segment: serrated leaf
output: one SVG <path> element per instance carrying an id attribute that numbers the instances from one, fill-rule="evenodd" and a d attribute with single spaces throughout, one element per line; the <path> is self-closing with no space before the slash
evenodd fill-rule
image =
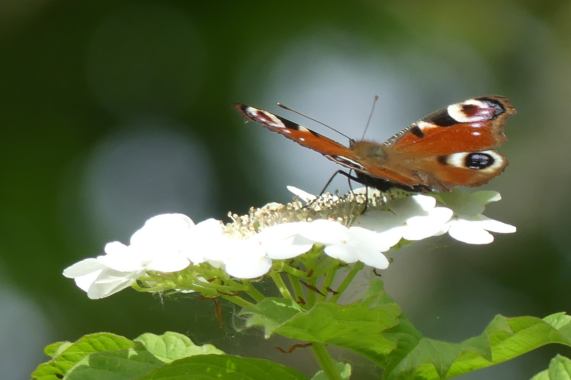
<path id="1" fill-rule="evenodd" d="M 567 380 L 571 379 L 571 361 L 570 359 L 560 355 L 556 355 L 550 362 L 548 369 L 542 371 L 534 376 L 531 380 Z"/>
<path id="2" fill-rule="evenodd" d="M 223 354 L 223 351 L 217 349 L 215 346 L 208 344 L 200 346 L 196 345 L 185 335 L 174 332 L 167 332 L 162 335 L 147 333 L 141 335 L 134 341 L 139 343 L 148 351 L 160 360 L 166 363 L 169 363 L 175 360 L 196 355 L 215 354 Z"/>
<path id="3" fill-rule="evenodd" d="M 460 343 L 450 343 L 422 337 L 413 338 L 409 334 L 407 344 L 398 344 L 405 349 L 396 350 L 383 361 L 377 363 L 386 368 L 385 376 L 389 379 L 404 379 L 413 377 L 424 379 L 434 379 L 449 378 L 501 363 L 526 353 L 541 346 L 553 343 L 558 343 L 571 346 L 571 317 L 562 313 L 558 313 L 542 319 L 527 316 L 511 318 L 496 316 L 481 335 L 466 340 Z M 407 334 L 400 335 L 394 335 L 397 341 Z"/>
<path id="4" fill-rule="evenodd" d="M 295 370 L 274 362 L 262 359 L 250 358 L 226 355 L 200 355 L 175 361 L 161 368 L 142 378 L 141 380 L 185 380 L 190 379 L 203 380 L 307 380 L 307 377 Z"/>
<path id="5" fill-rule="evenodd" d="M 341 347 L 349 348 L 369 357 L 380 359 L 396 347 L 395 342 L 383 336 L 383 332 L 399 324 L 400 309 L 397 304 L 388 299 L 382 288 L 380 281 L 375 281 L 363 300 L 347 305 L 341 305 L 331 302 L 318 302 L 309 310 L 303 310 L 295 303 L 279 299 L 265 299 L 258 304 L 255 311 L 250 310 L 242 313 L 247 316 L 247 326 L 260 326 L 264 328 L 267 336 L 275 333 L 292 339 L 327 344 L 334 344 Z"/>
<path id="6" fill-rule="evenodd" d="M 73 343 L 66 341 L 63 341 L 59 342 L 55 342 L 48 345 L 44 348 L 43 352 L 48 356 L 53 358 L 54 357 L 58 355 L 70 346 Z"/>
<path id="7" fill-rule="evenodd" d="M 164 366 L 163 362 L 144 349 L 130 349 L 121 351 L 109 352 L 100 352 L 91 354 L 79 362 L 70 370 L 66 376 L 66 380 L 133 380 L 138 379 L 147 374 L 152 370 Z"/>
<path id="8" fill-rule="evenodd" d="M 283 323 L 298 313 L 303 311 L 294 301 L 286 300 L 280 298 L 266 297 L 257 304 L 255 310 L 242 310 L 241 315 L 246 317 L 246 327 L 252 327 L 257 326 L 263 328 L 267 339 L 274 331 L 278 327 Z"/>
<path id="9" fill-rule="evenodd" d="M 332 303 L 319 303 L 307 312 L 297 314 L 276 329 L 276 333 L 290 338 L 304 341 L 331 344 L 352 349 L 372 358 L 379 358 L 387 354 L 397 346 L 394 342 L 384 337 L 383 332 L 397 325 L 400 308 L 395 304 L 382 305 L 371 307 L 362 303 L 357 303 L 349 305 L 340 305 Z"/>
<path id="10" fill-rule="evenodd" d="M 48 351 L 54 353 L 52 349 L 56 348 L 55 356 L 47 362 L 40 364 L 32 374 L 32 379 L 37 380 L 49 380 L 62 379 L 67 372 L 75 365 L 89 355 L 96 352 L 109 352 L 123 350 L 133 347 L 134 343 L 130 340 L 121 336 L 109 333 L 96 333 L 84 336 L 72 343 L 57 343 L 48 346 Z"/>

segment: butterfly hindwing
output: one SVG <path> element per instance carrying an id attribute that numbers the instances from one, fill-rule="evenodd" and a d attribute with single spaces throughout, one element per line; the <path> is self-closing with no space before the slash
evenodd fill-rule
<path id="1" fill-rule="evenodd" d="M 408 128 L 398 133 L 386 142 L 394 152 L 415 156 L 440 155 L 457 152 L 472 151 L 479 151 L 496 148 L 505 142 L 506 138 L 503 131 L 506 120 L 516 111 L 507 98 L 499 96 L 486 96 L 466 100 L 466 101 L 454 104 L 430 114 L 413 124 Z"/>
<path id="2" fill-rule="evenodd" d="M 435 190 L 446 191 L 455 186 L 478 186 L 486 183 L 504 170 L 508 163 L 507 159 L 493 149 L 505 143 L 504 126 L 506 121 L 516 110 L 506 98 L 498 96 L 488 96 L 470 99 L 460 103 L 453 104 L 441 110 L 437 111 L 414 123 L 408 128 L 396 135 L 387 142 L 387 153 L 390 158 L 385 164 L 386 168 L 404 167 L 404 172 L 410 172 L 417 176 L 420 182 Z"/>

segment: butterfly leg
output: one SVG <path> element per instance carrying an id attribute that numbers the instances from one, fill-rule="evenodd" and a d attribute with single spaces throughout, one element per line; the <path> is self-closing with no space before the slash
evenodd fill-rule
<path id="1" fill-rule="evenodd" d="M 349 186 L 351 190 L 351 192 L 353 191 L 352 187 L 350 183 L 351 180 L 361 183 L 357 177 L 350 174 L 352 172 L 348 173 L 342 170 L 337 170 L 328 180 L 323 188 L 319 194 L 319 196 L 323 195 L 331 183 L 334 178 L 339 174 L 340 174 L 348 178 L 349 184 Z"/>
<path id="2" fill-rule="evenodd" d="M 366 200 L 364 208 L 362 211 L 363 214 L 367 210 L 368 202 L 368 186 L 357 176 L 352 174 L 353 170 L 350 170 L 349 173 L 342 170 L 337 170 L 329 179 L 319 194 L 319 196 L 323 195 L 326 190 L 329 186 L 334 178 L 339 174 L 345 176 L 348 181 L 348 185 L 352 194 L 355 195 L 353 189 L 352 185 L 352 181 L 359 183 L 364 184 L 366 188 L 366 192 L 365 197 Z M 314 200 L 306 206 L 310 206 Z"/>
<path id="3" fill-rule="evenodd" d="M 354 176 L 349 173 L 347 173 L 342 170 L 337 170 L 328 180 L 316 198 L 309 202 L 304 206 L 304 208 L 311 207 L 311 206 L 318 198 L 322 196 L 330 185 L 334 178 L 339 174 L 340 174 L 348 178 L 349 184 L 351 191 L 353 191 L 350 182 L 352 180 L 361 183 L 361 182 L 358 177 Z"/>

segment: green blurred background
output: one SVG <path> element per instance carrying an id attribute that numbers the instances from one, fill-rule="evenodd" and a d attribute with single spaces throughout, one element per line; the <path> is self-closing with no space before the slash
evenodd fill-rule
<path id="1" fill-rule="evenodd" d="M 236 332 L 232 306 L 224 306 L 225 326 L 216 323 L 213 303 L 189 297 L 163 299 L 127 290 L 108 299 L 93 301 L 61 275 L 63 268 L 83 258 L 100 254 L 106 241 L 125 241 L 150 216 L 163 212 L 184 212 L 197 221 L 209 217 L 223 218 L 228 211 L 244 213 L 250 206 L 291 199 L 284 187 L 289 184 L 317 193 L 335 169 L 335 164 L 276 135 L 243 122 L 230 105 L 237 100 L 276 111 L 275 101 L 281 101 L 357 137 L 362 133 L 374 94 L 381 98 L 367 137 L 383 140 L 421 116 L 444 105 L 478 95 L 499 94 L 510 97 L 520 113 L 506 127 L 510 140 L 502 150 L 511 158 L 509 169 L 486 188 L 500 191 L 505 199 L 488 210 L 488 215 L 518 226 L 517 234 L 500 236 L 491 246 L 465 246 L 443 236 L 401 251 L 384 276 L 388 289 L 409 316 L 428 336 L 457 341 L 479 333 L 494 314 L 541 316 L 570 309 L 571 257 L 569 250 L 571 133 L 571 1 L 430 1 L 281 2 L 253 1 L 249 2 L 2 0 L 0 4 L 0 164 L 0 305 L 0 338 L 2 379 L 24 379 L 43 358 L 42 347 L 55 340 L 73 340 L 88 332 L 109 331 L 133 337 L 143 332 L 173 330 L 185 333 L 198 343 L 212 343 L 229 352 L 272 358 L 310 373 L 314 370 L 310 351 L 301 349 L 287 356 L 274 349 L 288 344 L 274 339 L 264 343 L 259 331 Z M 554 352 L 571 353 L 558 346 L 531 353 L 511 363 L 463 377 L 467 379 L 524 379 L 546 367 Z M 356 379 L 378 378 L 374 370 L 364 361 L 355 362 Z M 345 191 L 346 183 L 340 179 L 333 187 Z M 338 357 L 353 360 L 346 352 Z"/>

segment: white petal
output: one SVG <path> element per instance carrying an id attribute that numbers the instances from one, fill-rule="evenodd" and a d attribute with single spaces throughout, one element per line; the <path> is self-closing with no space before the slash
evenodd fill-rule
<path id="1" fill-rule="evenodd" d="M 482 216 L 481 224 L 482 228 L 492 232 L 501 233 L 516 233 L 516 227 L 499 221 Z"/>
<path id="2" fill-rule="evenodd" d="M 228 239 L 226 242 L 226 250 L 223 255 L 222 260 L 226 272 L 230 275 L 237 278 L 248 279 L 259 277 L 263 275 L 269 271 L 273 262 L 266 256 L 264 251 L 259 242 L 254 238 L 249 239 Z"/>
<path id="3" fill-rule="evenodd" d="M 182 214 L 164 214 L 153 217 L 147 220 L 144 226 L 133 234 L 131 238 L 131 243 L 129 248 L 136 251 L 140 255 L 144 257 L 140 258 L 145 262 L 156 260 L 160 260 L 166 256 L 177 255 L 184 256 L 189 248 L 193 230 L 195 226 L 191 219 Z"/>
<path id="4" fill-rule="evenodd" d="M 183 214 L 178 214 L 163 214 L 155 216 L 147 220 L 142 228 L 135 232 L 131 238 L 131 246 L 148 246 L 158 244 L 159 246 L 170 240 L 177 240 L 185 236 L 194 226 L 194 224 L 190 218 Z"/>
<path id="5" fill-rule="evenodd" d="M 329 256 L 336 259 L 340 260 L 346 263 L 353 263 L 358 261 L 358 257 L 353 249 L 347 244 L 335 244 L 333 245 L 329 245 L 324 248 L 324 252 Z"/>
<path id="6" fill-rule="evenodd" d="M 449 230 L 448 232 L 450 236 L 457 240 L 470 244 L 488 244 L 493 242 L 494 238 L 491 234 L 476 224 L 469 221 L 463 220 L 453 220 L 450 224 Z"/>
<path id="7" fill-rule="evenodd" d="M 382 253 L 377 251 L 378 252 L 364 252 L 359 255 L 359 260 L 365 264 L 372 267 L 379 269 L 385 269 L 389 267 L 389 262 L 386 256 Z"/>
<path id="8" fill-rule="evenodd" d="M 362 227 L 379 232 L 382 232 L 401 227 L 407 219 L 399 216 L 392 212 L 373 209 L 372 210 L 368 210 L 363 214 L 357 218 L 353 224 L 353 226 L 358 226 Z"/>
<path id="9" fill-rule="evenodd" d="M 68 267 L 63 271 L 63 275 L 68 278 L 74 278 L 87 275 L 96 272 L 103 270 L 106 267 L 100 263 L 96 258 L 89 258 L 80 261 Z"/>
<path id="10" fill-rule="evenodd" d="M 388 245 L 381 234 L 376 233 L 360 227 L 350 227 L 350 247 L 356 252 L 358 259 L 367 265 L 380 269 L 386 269 L 389 263 L 387 258 L 380 251 L 385 251 L 390 249 L 392 245 Z"/>
<path id="11" fill-rule="evenodd" d="M 455 190 L 448 193 L 440 193 L 439 196 L 446 205 L 453 209 L 456 215 L 467 216 L 475 216 L 483 213 L 488 203 L 498 201 L 501 199 L 501 195 L 497 192 L 493 191 L 486 191 L 468 192 L 460 190 Z"/>
<path id="12" fill-rule="evenodd" d="M 175 254 L 165 254 L 165 255 L 149 262 L 145 267 L 148 270 L 161 272 L 166 273 L 176 272 L 182 270 L 186 268 L 190 265 L 190 261 L 185 257 L 181 255 Z"/>
<path id="13" fill-rule="evenodd" d="M 436 199 L 434 197 L 421 194 L 417 194 L 410 197 L 420 208 L 426 211 L 428 211 L 435 207 L 436 203 Z"/>
<path id="14" fill-rule="evenodd" d="M 132 285 L 140 273 L 121 273 L 109 270 L 107 271 L 103 271 L 88 289 L 87 294 L 90 299 L 98 299 L 106 297 L 116 293 Z"/>
<path id="15" fill-rule="evenodd" d="M 120 242 L 116 241 L 112 242 L 110 242 L 105 245 L 104 250 L 106 254 L 119 254 L 125 252 L 128 248 L 126 245 Z"/>
<path id="16" fill-rule="evenodd" d="M 108 268 L 112 269 L 119 272 L 127 272 L 140 271 L 144 268 L 145 258 L 141 253 L 135 251 L 130 247 L 125 246 L 120 243 L 113 242 L 106 245 L 105 249 L 107 254 L 97 258 L 101 264 Z"/>
<path id="17" fill-rule="evenodd" d="M 426 216 L 433 210 L 436 204 L 436 200 L 434 197 L 419 194 L 402 199 L 391 200 L 386 206 L 388 211 L 372 210 L 367 212 L 358 218 L 353 225 L 357 225 L 380 232 L 389 230 L 393 228 L 399 228 L 406 224 L 407 220 L 413 217 Z"/>
<path id="18" fill-rule="evenodd" d="M 472 192 L 473 197 L 479 201 L 480 202 L 485 204 L 493 202 L 497 202 L 501 200 L 502 198 L 500 193 L 495 191 L 488 190 L 484 190 L 482 191 L 477 191 L 473 193 Z"/>
<path id="19" fill-rule="evenodd" d="M 74 279 L 76 286 L 77 286 L 81 289 L 86 292 L 90 291 L 89 290 L 95 282 L 103 270 L 104 269 L 101 269 L 82 276 L 75 277 Z"/>
<path id="20" fill-rule="evenodd" d="M 349 228 L 349 239 L 350 243 L 359 248 L 364 250 L 379 251 L 385 251 L 389 250 L 392 246 L 392 241 L 386 241 L 386 234 L 381 234 L 358 226 L 354 226 Z"/>
<path id="21" fill-rule="evenodd" d="M 403 239 L 403 235 L 405 231 L 406 227 L 404 226 L 400 226 L 381 232 L 377 232 L 380 238 L 384 243 L 387 248 L 381 251 L 386 251 L 397 244 Z"/>
<path id="22" fill-rule="evenodd" d="M 335 221 L 320 219 L 306 224 L 308 225 L 299 234 L 313 242 L 327 245 L 332 244 L 336 244 L 347 240 L 348 234 L 348 228 L 340 223 Z"/>
<path id="23" fill-rule="evenodd" d="M 303 201 L 307 203 L 313 201 L 316 197 L 316 196 L 298 188 L 293 186 L 287 186 L 288 191 L 289 191 Z"/>
<path id="24" fill-rule="evenodd" d="M 426 216 L 420 216 L 412 217 L 407 220 L 407 225 L 403 233 L 403 237 L 408 240 L 421 240 L 430 237 L 442 234 L 447 228 L 447 222 L 453 217 L 453 211 L 444 207 L 436 207 L 430 211 L 430 214 Z"/>
<path id="25" fill-rule="evenodd" d="M 281 224 L 269 227 L 261 231 L 256 237 L 260 242 L 268 257 L 272 259 L 287 259 L 292 258 L 309 251 L 313 245 L 313 241 L 306 238 L 300 234 L 307 227 L 308 223 L 304 222 L 298 222 L 294 223 L 289 223 Z"/>
<path id="26" fill-rule="evenodd" d="M 217 250 L 225 249 L 219 247 L 220 242 L 227 238 L 223 229 L 223 222 L 211 218 L 198 223 L 192 231 L 192 235 L 189 248 L 185 256 L 194 264 L 198 264 L 210 260 L 216 260 L 213 256 L 217 256 Z"/>

